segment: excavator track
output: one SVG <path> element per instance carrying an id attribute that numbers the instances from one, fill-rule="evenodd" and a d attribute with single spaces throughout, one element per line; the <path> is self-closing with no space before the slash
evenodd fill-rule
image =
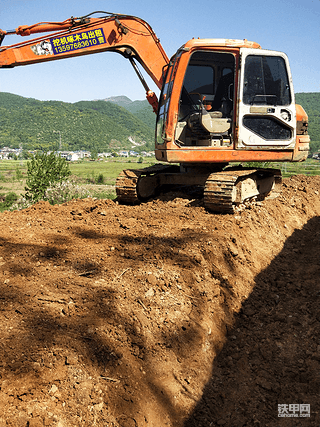
<path id="1" fill-rule="evenodd" d="M 228 168 L 221 171 L 202 173 L 193 171 L 185 172 L 181 172 L 177 166 L 159 164 L 147 168 L 137 169 L 136 170 L 130 169 L 123 170 L 119 175 L 116 181 L 116 187 L 117 199 L 120 203 L 129 204 L 136 204 L 146 200 L 156 195 L 157 190 L 165 185 L 172 189 L 176 186 L 198 186 L 203 188 L 203 198 L 205 208 L 210 211 L 220 213 L 234 213 L 235 209 L 250 200 L 262 200 L 268 198 L 275 198 L 279 195 L 282 179 L 280 170 L 275 169 Z"/>
<path id="2" fill-rule="evenodd" d="M 210 211 L 222 213 L 234 213 L 236 207 L 251 199 L 261 200 L 274 198 L 279 195 L 282 181 L 281 171 L 277 169 L 231 169 L 215 173 L 210 174 L 205 184 L 204 191 L 204 206 Z"/>
<path id="3" fill-rule="evenodd" d="M 150 167 L 138 169 L 126 169 L 121 172 L 117 178 L 116 183 L 116 189 L 117 199 L 120 203 L 127 204 L 137 204 L 155 195 L 158 185 L 157 175 L 173 167 L 169 165 L 158 164 Z"/>
<path id="4" fill-rule="evenodd" d="M 235 187 L 234 186 L 238 178 L 236 174 L 223 174 L 223 171 L 218 173 L 212 173 L 208 178 L 205 185 L 204 192 L 204 205 L 208 210 L 216 212 L 225 213 L 234 213 L 234 203 L 233 205 Z"/>

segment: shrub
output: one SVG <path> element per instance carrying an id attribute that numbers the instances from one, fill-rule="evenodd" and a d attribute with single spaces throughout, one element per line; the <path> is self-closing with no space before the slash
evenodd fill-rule
<path id="1" fill-rule="evenodd" d="M 2 212 L 5 210 L 9 210 L 10 207 L 17 201 L 18 197 L 18 195 L 17 194 L 13 192 L 10 192 L 5 195 L 1 195 L 0 210 Z"/>
<path id="2" fill-rule="evenodd" d="M 96 178 L 96 184 L 104 184 L 105 180 L 104 176 L 101 172 Z"/>
<path id="3" fill-rule="evenodd" d="M 25 190 L 26 190 L 25 198 L 34 202 L 36 202 L 43 199 L 46 189 L 51 185 L 58 182 L 60 183 L 64 181 L 71 173 L 69 166 L 65 159 L 58 156 L 53 153 L 38 153 L 31 158 L 27 163 L 27 178 Z"/>
<path id="4" fill-rule="evenodd" d="M 51 205 L 64 203 L 76 198 L 83 198 L 90 197 L 89 191 L 73 182 L 69 181 L 65 181 L 61 182 L 57 182 L 52 185 L 45 190 L 42 200 L 48 201 Z M 36 201 L 31 199 L 27 199 L 22 196 L 10 207 L 9 211 L 26 209 L 36 203 Z"/>
<path id="5" fill-rule="evenodd" d="M 16 172 L 15 170 L 16 174 L 16 178 L 19 182 L 20 181 L 23 179 L 23 172 L 18 168 L 20 167 L 16 167 Z"/>
<path id="6" fill-rule="evenodd" d="M 100 172 L 97 176 L 94 171 L 91 171 L 90 176 L 88 173 L 86 180 L 87 183 L 94 184 L 103 184 L 105 183 L 105 179 L 103 174 L 101 173 Z"/>
<path id="7" fill-rule="evenodd" d="M 75 183 L 68 181 L 64 181 L 62 182 L 58 182 L 47 188 L 44 195 L 44 200 L 48 201 L 51 205 L 64 203 L 77 198 L 85 198 L 91 196 L 88 190 L 75 184 Z"/>
<path id="8" fill-rule="evenodd" d="M 22 197 L 18 198 L 16 202 L 12 204 L 8 210 L 11 211 L 20 210 L 25 209 L 33 205 L 35 203 L 31 200 L 27 200 L 25 197 L 21 196 Z"/>

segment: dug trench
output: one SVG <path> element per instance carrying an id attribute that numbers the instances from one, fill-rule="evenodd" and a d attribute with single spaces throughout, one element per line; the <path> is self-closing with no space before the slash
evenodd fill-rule
<path id="1" fill-rule="evenodd" d="M 48 426 L 155 427 L 210 426 L 243 427 L 319 426 L 320 318 L 320 257 L 320 177 L 295 176 L 284 180 L 281 194 L 277 199 L 254 204 L 234 215 L 216 215 L 206 212 L 200 201 L 181 194 L 170 194 L 138 206 L 122 206 L 113 201 L 85 199 L 54 206 L 41 202 L 26 210 L 0 213 L 0 290 L 0 426 L 31 427 Z M 286 405 L 288 417 L 279 417 L 279 405 Z"/>

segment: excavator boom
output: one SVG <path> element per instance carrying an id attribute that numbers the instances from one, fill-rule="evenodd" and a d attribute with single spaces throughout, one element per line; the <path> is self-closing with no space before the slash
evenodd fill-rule
<path id="1" fill-rule="evenodd" d="M 134 60 L 138 61 L 160 90 L 162 86 L 163 67 L 167 65 L 169 60 L 159 40 L 149 24 L 139 18 L 128 15 L 117 15 L 107 13 L 107 16 L 100 18 L 85 17 L 81 18 L 71 18 L 62 22 L 52 22 L 40 23 L 28 26 L 19 26 L 16 30 L 6 31 L 0 30 L 0 42 L 4 39 L 6 35 L 15 34 L 23 36 L 52 31 L 51 34 L 13 45 L 0 47 L 0 68 L 10 68 L 18 66 L 50 61 L 108 51 L 118 52 L 125 57 L 135 66 Z M 148 87 L 141 74 L 135 69 L 147 92 L 147 98 L 156 112 L 158 107 L 156 96 Z"/>

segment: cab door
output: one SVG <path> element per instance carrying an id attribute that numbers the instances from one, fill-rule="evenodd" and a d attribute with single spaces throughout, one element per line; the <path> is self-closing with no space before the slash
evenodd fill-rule
<path id="1" fill-rule="evenodd" d="M 296 116 L 294 95 L 292 81 L 288 59 L 284 53 L 273 51 L 258 49 L 240 48 L 240 85 L 238 111 L 238 124 L 239 128 L 237 148 L 256 150 L 281 149 L 293 149 L 295 144 L 296 130 Z"/>

